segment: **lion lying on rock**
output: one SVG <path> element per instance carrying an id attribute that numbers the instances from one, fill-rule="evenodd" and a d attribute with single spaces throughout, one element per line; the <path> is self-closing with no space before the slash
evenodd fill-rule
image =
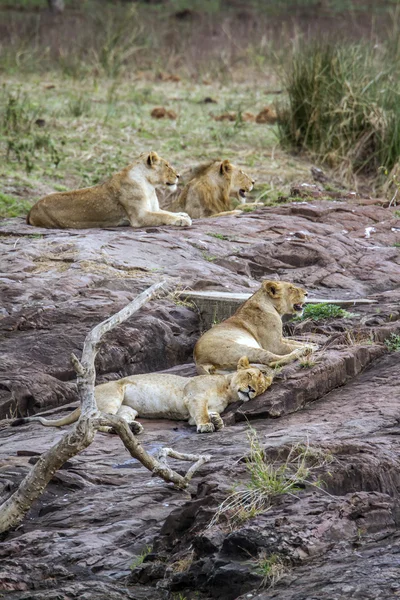
<path id="1" fill-rule="evenodd" d="M 189 420 L 189 424 L 196 425 L 198 433 L 208 433 L 220 429 L 224 426 L 220 415 L 229 404 L 239 400 L 245 402 L 263 393 L 271 384 L 273 379 L 272 374 L 266 375 L 257 368 L 250 367 L 248 359 L 243 356 L 238 362 L 236 372 L 225 375 L 205 375 L 188 378 L 170 374 L 155 373 L 131 376 L 96 386 L 95 395 L 98 409 L 102 412 L 120 416 L 128 422 L 133 432 L 137 434 L 142 432 L 143 427 L 134 420 L 137 416 L 145 418 L 163 418 L 177 420 Z M 78 420 L 82 410 L 78 408 L 59 420 L 50 420 L 40 417 L 30 417 L 15 420 L 11 425 L 15 426 L 38 420 L 43 426 L 58 427 L 71 424 Z M 111 432 L 112 427 L 102 427 L 101 430 Z"/>
<path id="2" fill-rule="evenodd" d="M 316 344 L 307 344 L 283 337 L 282 332 L 282 321 L 281 317 L 285 314 L 301 315 L 307 292 L 286 281 L 263 281 L 261 288 L 254 294 L 238 309 L 234 315 L 221 323 L 216 325 L 202 335 L 194 348 L 194 357 L 198 372 L 202 374 L 232 370 L 241 356 L 246 355 L 252 365 L 268 365 L 272 367 L 288 364 L 303 355 L 309 353 L 318 348 Z"/>
<path id="3" fill-rule="evenodd" d="M 252 190 L 254 182 L 243 170 L 226 160 L 222 161 L 218 160 L 201 165 L 191 171 L 189 181 L 182 191 L 180 195 L 172 204 L 173 210 L 183 210 L 189 214 L 191 218 L 199 218 L 232 214 L 239 214 L 244 207 L 262 205 L 257 203 L 249 204 L 242 203 L 236 210 L 230 211 L 231 206 L 230 197 L 236 195 L 241 202 L 246 201 L 246 193 Z"/>
<path id="4" fill-rule="evenodd" d="M 31 209 L 27 217 L 27 223 L 33 226 L 51 228 L 98 228 L 128 225 L 139 227 L 166 225 L 191 226 L 191 218 L 185 213 L 174 213 L 160 209 L 155 189 L 156 185 L 168 185 L 171 189 L 175 189 L 179 176 L 169 163 L 154 152 L 147 154 L 141 154 L 135 161 L 103 183 L 92 187 L 67 192 L 53 193 L 38 201 Z"/>

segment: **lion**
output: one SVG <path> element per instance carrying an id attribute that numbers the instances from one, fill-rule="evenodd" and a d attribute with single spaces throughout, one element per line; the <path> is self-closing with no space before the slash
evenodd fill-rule
<path id="1" fill-rule="evenodd" d="M 174 213 L 160 209 L 156 193 L 155 186 L 162 184 L 175 189 L 179 178 L 178 174 L 169 164 L 155 152 L 142 154 L 132 163 L 101 184 L 91 187 L 67 192 L 53 193 L 39 200 L 30 210 L 27 217 L 27 223 L 36 227 L 57 228 L 100 228 L 127 225 L 138 227 L 165 225 L 191 226 L 191 218 L 185 213 Z"/>
<path id="2" fill-rule="evenodd" d="M 198 433 L 210 433 L 221 429 L 224 425 L 220 415 L 230 403 L 238 401 L 246 402 L 263 393 L 273 382 L 273 372 L 262 373 L 261 369 L 250 367 L 247 357 L 243 356 L 238 362 L 236 372 L 225 375 L 201 375 L 190 378 L 169 374 L 155 373 L 130 376 L 95 386 L 95 396 L 98 409 L 102 412 L 122 417 L 127 422 L 134 433 L 139 435 L 143 430 L 142 425 L 134 420 L 137 416 L 145 418 L 161 418 L 177 420 L 189 420 L 189 425 L 196 425 Z M 43 426 L 58 427 L 76 422 L 82 411 L 78 408 L 70 414 L 57 420 L 48 420 L 42 417 L 29 417 L 15 420 L 11 425 L 15 426 L 38 420 Z M 101 431 L 112 432 L 112 427 L 100 427 Z"/>
<path id="3" fill-rule="evenodd" d="M 219 216 L 233 214 L 241 214 L 242 208 L 252 206 L 262 206 L 258 203 L 246 204 L 246 193 L 251 191 L 255 182 L 243 170 L 227 161 L 216 160 L 199 166 L 191 171 L 189 181 L 172 205 L 174 210 L 183 210 L 189 214 L 192 219 L 213 216 Z M 243 203 L 234 210 L 230 210 L 231 206 L 230 199 L 234 194 Z"/>
<path id="4" fill-rule="evenodd" d="M 216 325 L 202 335 L 195 346 L 194 357 L 198 374 L 211 374 L 232 370 L 241 356 L 246 355 L 253 366 L 267 365 L 272 368 L 287 364 L 319 348 L 314 344 L 308 344 L 283 337 L 282 330 L 282 316 L 286 314 L 302 315 L 307 292 L 303 289 L 287 282 L 266 280 L 262 284 L 261 288 L 250 297 L 230 318 Z"/>

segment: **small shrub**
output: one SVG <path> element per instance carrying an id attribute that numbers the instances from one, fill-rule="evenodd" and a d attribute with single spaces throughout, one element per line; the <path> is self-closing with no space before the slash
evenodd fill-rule
<path id="1" fill-rule="evenodd" d="M 385 344 L 387 348 L 390 352 L 399 352 L 400 350 L 400 335 L 392 333 L 389 337 L 389 338 L 385 340 Z"/>
<path id="2" fill-rule="evenodd" d="M 306 304 L 302 315 L 298 317 L 295 317 L 295 320 L 302 320 L 311 319 L 315 321 L 332 318 L 351 318 L 355 316 L 354 313 L 351 313 L 343 309 L 337 305 L 325 303 L 319 304 Z"/>

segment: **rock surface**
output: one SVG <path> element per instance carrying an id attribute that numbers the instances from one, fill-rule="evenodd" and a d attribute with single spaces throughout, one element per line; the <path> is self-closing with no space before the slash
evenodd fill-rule
<path id="1" fill-rule="evenodd" d="M 5 220 L 0 228 L 1 298 L 0 416 L 33 413 L 50 407 L 56 415 L 77 398 L 69 353 L 80 354 L 86 333 L 152 283 L 166 277 L 170 287 L 252 292 L 263 278 L 282 278 L 305 285 L 313 297 L 353 298 L 366 296 L 378 300 L 379 306 L 357 306 L 352 318 L 288 323 L 286 333 L 318 342 L 321 348 L 308 363 L 288 365 L 277 375 L 274 385 L 262 396 L 242 406 L 232 405 L 224 416 L 226 429 L 211 435 L 196 435 L 186 422 L 146 421 L 142 442 L 151 453 L 166 445 L 181 451 L 211 453 L 214 459 L 202 467 L 188 492 L 179 492 L 154 477 L 127 454 L 118 437 L 99 433 L 91 447 L 61 468 L 21 525 L 4 536 L 0 549 L 0 592 L 4 598 L 62 600 L 69 598 L 159 600 L 179 598 L 278 598 L 283 600 L 395 598 L 400 595 L 399 562 L 399 353 L 388 354 L 383 341 L 400 330 L 400 248 L 400 221 L 394 210 L 357 201 L 298 203 L 228 217 L 198 221 L 189 229 L 53 231 L 31 228 L 18 219 Z M 198 314 L 172 294 L 153 302 L 105 338 L 95 364 L 99 382 L 129 374 L 167 369 L 186 375 L 195 374 L 190 355 L 199 333 Z M 280 461 L 296 442 L 320 448 L 334 458 L 321 472 L 325 493 L 308 484 L 294 496 L 276 497 L 270 510 L 231 529 L 223 522 L 206 529 L 218 505 L 235 484 L 244 485 L 249 478 L 242 457 L 249 453 L 247 418 L 272 461 Z M 34 424 L 21 428 L 10 428 L 6 419 L 0 427 L 0 491 L 5 499 L 41 453 L 61 437 L 64 432 Z M 271 582 L 265 575 L 265 560 L 276 555 L 284 566 L 273 589 L 262 589 Z"/>

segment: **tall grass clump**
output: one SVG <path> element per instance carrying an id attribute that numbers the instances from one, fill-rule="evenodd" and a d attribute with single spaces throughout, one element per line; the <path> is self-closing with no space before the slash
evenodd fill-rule
<path id="1" fill-rule="evenodd" d="M 281 144 L 292 149 L 308 151 L 321 162 L 340 169 L 345 176 L 352 177 L 359 175 L 376 178 L 382 182 L 382 166 L 389 174 L 400 158 L 400 87 L 397 61 L 393 59 L 389 46 L 375 46 L 363 42 L 358 44 L 318 42 L 302 46 L 295 50 L 289 65 L 284 69 L 283 78 L 288 100 L 279 110 L 279 136 Z"/>

